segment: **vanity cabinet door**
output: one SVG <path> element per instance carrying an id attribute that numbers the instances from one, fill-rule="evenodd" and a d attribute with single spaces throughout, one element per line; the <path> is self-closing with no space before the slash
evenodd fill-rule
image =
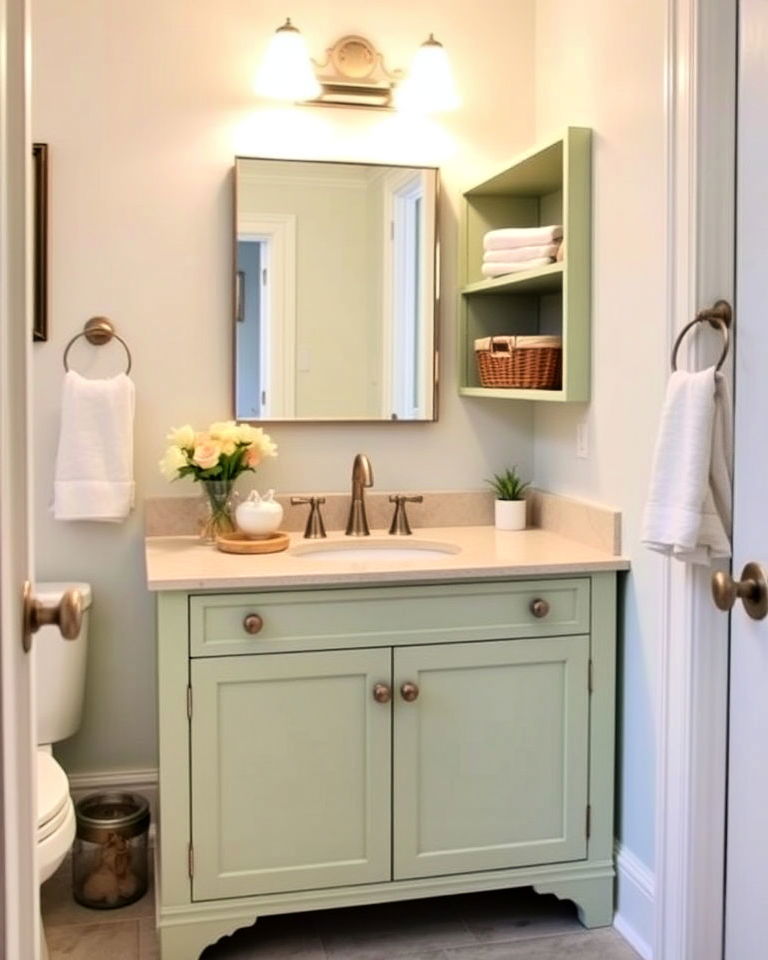
<path id="1" fill-rule="evenodd" d="M 588 785 L 589 640 L 588 636 L 413 646 L 394 650 L 394 879 L 407 879 L 574 860 L 586 858 L 586 816 Z"/>
<path id="2" fill-rule="evenodd" d="M 383 881 L 391 879 L 391 703 L 378 702 L 373 695 L 375 684 L 391 682 L 391 652 L 387 648 L 203 659 L 191 662 L 192 709 L 191 730 L 192 841 L 194 852 L 193 899 L 197 901 Z"/>

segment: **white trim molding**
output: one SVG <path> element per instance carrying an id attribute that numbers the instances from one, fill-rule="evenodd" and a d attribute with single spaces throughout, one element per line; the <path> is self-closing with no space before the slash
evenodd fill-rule
<path id="1" fill-rule="evenodd" d="M 615 858 L 617 878 L 616 913 L 614 919 L 614 926 L 644 960 L 653 960 L 655 901 L 655 878 L 653 872 L 629 850 L 625 848 L 617 841 L 615 847 Z"/>
<path id="2" fill-rule="evenodd" d="M 726 766 L 728 620 L 714 609 L 709 592 L 710 571 L 667 559 L 660 608 L 657 688 L 658 694 L 656 889 L 655 960 L 722 960 Z M 668 251 L 668 350 L 678 330 L 703 306 L 720 297 L 733 298 L 736 0 L 670 0 L 668 8 L 667 77 Z M 700 363 L 698 338 L 688 338 L 681 362 Z"/>
<path id="3" fill-rule="evenodd" d="M 237 217 L 237 241 L 266 241 L 266 260 L 261 266 L 266 272 L 265 302 L 262 303 L 261 359 L 260 381 L 266 400 L 261 407 L 261 419 L 276 418 L 291 418 L 295 416 L 296 393 L 297 287 L 297 215 L 290 213 L 265 213 Z"/>

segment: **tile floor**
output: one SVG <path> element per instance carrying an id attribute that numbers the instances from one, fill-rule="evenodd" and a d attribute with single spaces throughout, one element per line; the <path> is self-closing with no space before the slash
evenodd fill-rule
<path id="1" fill-rule="evenodd" d="M 525 890 L 503 891 L 264 918 L 204 951 L 200 960 L 443 960 L 640 960 L 638 956 L 612 928 L 588 931 L 581 927 L 571 904 Z M 69 861 L 42 888 L 42 910 L 52 960 L 160 960 L 154 927 L 154 898 L 152 890 L 139 902 L 115 911 L 92 911 L 76 904 L 71 895 Z"/>

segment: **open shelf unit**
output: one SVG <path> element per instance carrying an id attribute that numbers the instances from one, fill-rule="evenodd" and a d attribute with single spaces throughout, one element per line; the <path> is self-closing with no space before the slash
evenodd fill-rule
<path id="1" fill-rule="evenodd" d="M 569 126 L 561 138 L 529 151 L 492 177 L 464 192 L 460 250 L 461 303 L 459 313 L 459 393 L 464 396 L 571 402 L 589 400 L 591 228 L 591 129 Z M 554 390 L 480 387 L 474 352 L 474 339 L 488 336 L 548 334 L 562 336 L 563 354 L 562 387 Z M 564 260 L 528 271 L 490 279 L 482 278 L 483 235 L 488 231 L 505 227 L 532 227 L 558 223 L 564 225 Z"/>

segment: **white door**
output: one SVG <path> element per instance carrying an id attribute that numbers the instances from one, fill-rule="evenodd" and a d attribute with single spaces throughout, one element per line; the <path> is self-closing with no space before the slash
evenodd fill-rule
<path id="1" fill-rule="evenodd" d="M 746 562 L 756 561 L 768 567 L 768 506 L 765 495 L 768 484 L 768 435 L 765 428 L 768 411 L 768 152 L 768 5 L 765 0 L 740 0 L 737 231 L 735 492 L 733 576 L 738 578 Z M 729 779 L 726 902 L 726 960 L 756 960 L 768 956 L 768 619 L 752 620 L 738 601 L 731 618 L 731 695 L 729 743 Z"/>
<path id="2" fill-rule="evenodd" d="M 27 380 L 31 335 L 29 300 L 28 175 L 31 150 L 28 119 L 27 59 L 28 19 L 27 0 L 0 0 L 0 779 L 2 786 L 0 829 L 0 953 L 4 958 L 38 958 L 38 891 L 35 860 L 36 807 L 34 791 L 34 743 L 31 672 L 31 658 L 22 648 L 22 588 L 31 571 L 27 445 L 29 418 Z"/>

